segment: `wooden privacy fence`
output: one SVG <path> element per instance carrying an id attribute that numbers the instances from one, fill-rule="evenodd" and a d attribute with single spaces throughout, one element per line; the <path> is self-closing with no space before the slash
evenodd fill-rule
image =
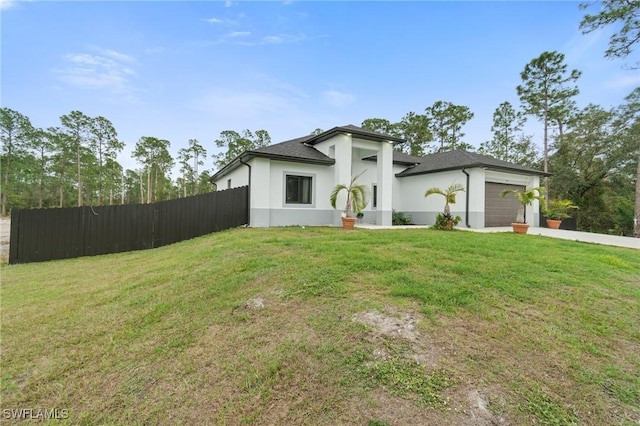
<path id="1" fill-rule="evenodd" d="M 44 209 L 13 209 L 11 213 L 11 229 L 9 255 L 9 264 L 46 261 L 56 259 L 71 258 L 154 248 L 203 235 L 243 225 L 248 223 L 248 186 L 150 204 Z"/>

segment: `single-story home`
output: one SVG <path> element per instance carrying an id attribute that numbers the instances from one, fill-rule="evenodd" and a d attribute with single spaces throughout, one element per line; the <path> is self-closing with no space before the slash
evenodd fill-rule
<path id="1" fill-rule="evenodd" d="M 257 149 L 244 152 L 215 173 L 210 179 L 219 190 L 244 186 L 249 186 L 250 226 L 257 227 L 296 225 L 340 225 L 341 209 L 334 210 L 330 204 L 330 193 L 337 184 L 349 184 L 353 175 L 362 174 L 356 183 L 367 185 L 369 202 L 364 211 L 363 222 L 386 226 L 392 225 L 392 210 L 409 214 L 414 224 L 434 224 L 436 214 L 443 211 L 445 197 L 434 195 L 424 198 L 425 191 L 433 186 L 444 189 L 453 183 L 463 184 L 465 192 L 458 193 L 456 203 L 451 206 L 451 213 L 462 217 L 461 226 L 476 228 L 510 225 L 515 220 L 519 204 L 515 197 L 500 197 L 501 190 L 539 186 L 543 172 L 476 153 L 459 150 L 432 154 L 421 157 L 412 156 L 393 150 L 394 145 L 404 143 L 403 139 L 371 131 L 352 125 L 333 128 L 316 135 L 309 135 Z M 526 208 L 527 223 L 539 227 L 538 202 Z M 338 199 L 337 207 L 345 206 L 346 196 L 343 191 Z"/>

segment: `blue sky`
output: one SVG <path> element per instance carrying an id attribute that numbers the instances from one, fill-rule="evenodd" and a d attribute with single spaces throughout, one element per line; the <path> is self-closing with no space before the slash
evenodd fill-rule
<path id="1" fill-rule="evenodd" d="M 59 126 L 59 116 L 74 110 L 110 119 L 127 147 L 119 159 L 127 169 L 137 167 L 129 153 L 141 135 L 169 139 L 173 156 L 194 137 L 213 155 L 218 151 L 213 144 L 222 130 L 266 129 L 274 143 L 338 125 L 359 124 L 365 119 L 375 117 L 398 121 L 409 111 L 420 113 L 438 99 L 468 106 L 476 115 L 464 128 L 466 142 L 476 146 L 491 137 L 492 113 L 501 102 L 508 101 L 519 106 L 516 90 L 523 66 L 546 50 L 564 52 L 569 67 L 581 70 L 579 106 L 595 103 L 606 107 L 617 106 L 640 82 L 640 72 L 622 69 L 623 61 L 602 58 L 611 29 L 582 36 L 578 28 L 583 13 L 576 2 L 520 2 L 262 1 L 200 1 L 22 2 L 1 0 L 2 105 L 22 112 L 38 127 Z M 531 118 L 527 129 L 540 144 L 542 128 Z M 205 167 L 213 168 L 210 156 Z"/>

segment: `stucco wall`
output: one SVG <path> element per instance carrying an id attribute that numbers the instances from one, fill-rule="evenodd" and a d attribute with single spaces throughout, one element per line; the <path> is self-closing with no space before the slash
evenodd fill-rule
<path id="1" fill-rule="evenodd" d="M 215 182 L 217 190 L 223 190 L 228 189 L 227 183 L 229 178 L 231 181 L 231 188 L 235 188 L 248 185 L 248 169 L 246 166 L 242 165 L 230 173 L 224 176 L 220 179 Z"/>
<path id="2" fill-rule="evenodd" d="M 322 225 L 332 225 L 334 212 L 330 205 L 329 195 L 333 187 L 333 167 L 329 166 L 298 163 L 293 163 L 263 159 L 255 159 L 259 162 L 265 163 L 261 168 L 263 172 L 253 180 L 252 197 L 255 192 L 256 200 L 260 198 L 260 202 L 252 203 L 251 212 L 252 218 L 251 222 L 252 226 Z M 285 177 L 288 174 L 312 177 L 312 204 L 287 204 L 285 198 Z"/>
<path id="3" fill-rule="evenodd" d="M 398 208 L 393 207 L 398 211 L 409 214 L 412 218 L 412 224 L 431 225 L 435 223 L 436 214 L 443 211 L 445 203 L 445 197 L 438 195 L 431 195 L 425 199 L 424 194 L 428 188 L 437 187 L 443 190 L 453 183 L 458 183 L 466 186 L 466 176 L 459 170 L 457 171 L 450 171 L 398 178 L 399 182 L 401 202 Z M 465 212 L 465 193 L 460 191 L 457 195 L 456 204 L 450 205 L 451 212 L 454 216 L 459 214 L 464 220 Z"/>

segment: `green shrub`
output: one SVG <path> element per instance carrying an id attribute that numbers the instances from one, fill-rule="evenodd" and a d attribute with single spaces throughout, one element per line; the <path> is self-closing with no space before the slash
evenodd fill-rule
<path id="1" fill-rule="evenodd" d="M 432 228 L 439 230 L 453 230 L 456 225 L 461 221 L 461 217 L 457 216 L 453 217 L 450 213 L 446 214 L 438 213 L 436 217 L 436 221 Z"/>
<path id="2" fill-rule="evenodd" d="M 406 225 L 410 224 L 412 220 L 411 216 L 406 214 L 406 213 L 394 211 L 393 209 L 392 214 L 392 224 L 396 226 L 399 225 Z"/>

